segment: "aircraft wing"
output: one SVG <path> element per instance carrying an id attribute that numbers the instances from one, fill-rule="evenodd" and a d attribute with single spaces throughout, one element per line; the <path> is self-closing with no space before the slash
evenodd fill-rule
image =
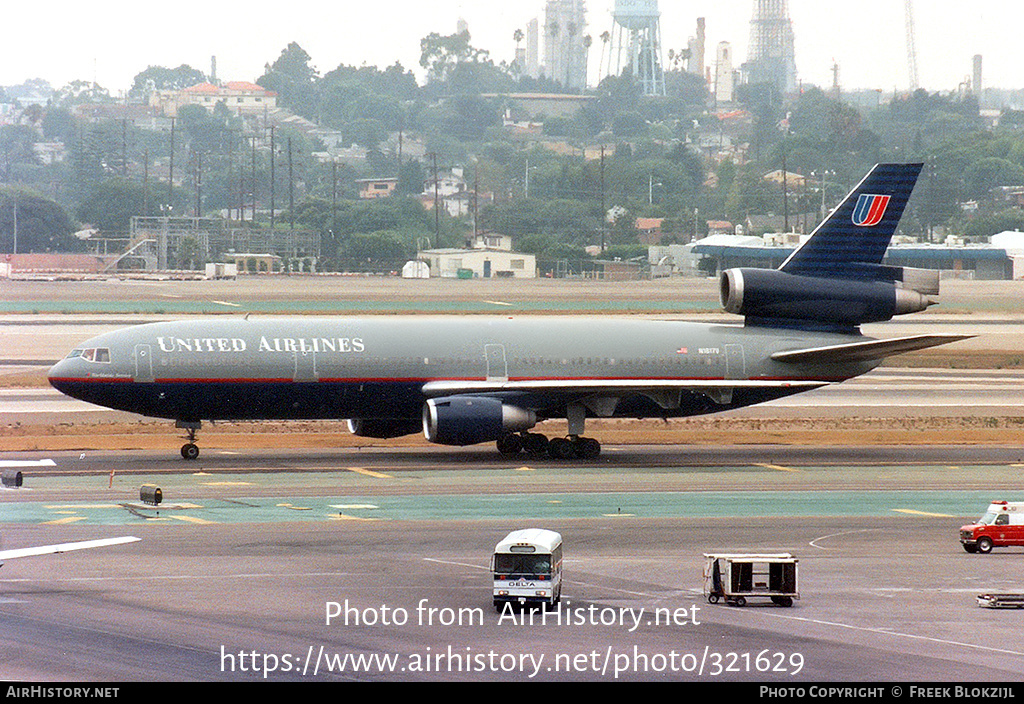
<path id="1" fill-rule="evenodd" d="M 974 335 L 926 334 L 891 339 L 873 340 L 828 346 L 780 352 L 774 354 L 770 357 L 777 362 L 799 364 L 826 364 L 876 360 L 908 352 L 915 351 L 972 338 Z"/>
<path id="2" fill-rule="evenodd" d="M 470 393 L 520 392 L 563 392 L 579 394 L 612 394 L 645 393 L 664 391 L 685 391 L 708 392 L 769 388 L 780 389 L 809 390 L 829 385 L 828 381 L 705 380 L 672 379 L 640 380 L 606 379 L 543 379 L 539 380 L 498 380 L 478 381 L 464 380 L 427 382 L 423 388 L 423 393 L 430 397 L 438 397 Z"/>
<path id="3" fill-rule="evenodd" d="M 141 538 L 130 536 L 93 540 L 33 547 L 0 551 L 0 565 L 6 560 L 39 555 L 60 553 L 78 550 L 109 546 L 139 541 Z"/>

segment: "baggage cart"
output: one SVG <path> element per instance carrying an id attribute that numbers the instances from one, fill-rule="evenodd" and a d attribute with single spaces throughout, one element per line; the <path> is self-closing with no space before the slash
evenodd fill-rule
<path id="1" fill-rule="evenodd" d="M 979 606 L 990 608 L 1006 609 L 1013 608 L 1024 608 L 1024 594 L 982 594 L 977 597 Z"/>
<path id="2" fill-rule="evenodd" d="M 794 600 L 800 598 L 798 586 L 798 559 L 787 553 L 772 554 L 705 554 L 704 579 L 704 595 L 712 605 L 723 600 L 726 604 L 741 607 L 746 605 L 748 599 L 756 597 L 769 599 L 778 606 L 791 607 Z"/>

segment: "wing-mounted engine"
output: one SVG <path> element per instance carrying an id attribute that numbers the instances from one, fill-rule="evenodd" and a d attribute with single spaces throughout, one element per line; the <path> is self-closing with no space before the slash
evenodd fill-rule
<path id="1" fill-rule="evenodd" d="M 722 274 L 720 282 L 720 299 L 725 311 L 745 316 L 747 325 L 827 329 L 846 332 L 854 330 L 861 324 L 886 321 L 898 315 L 923 311 L 937 302 L 928 295 L 938 290 L 937 273 L 879 266 L 890 280 L 822 278 L 790 274 L 784 271 L 759 269 L 730 269 Z M 934 286 L 929 279 L 928 274 L 935 274 Z"/>
<path id="2" fill-rule="evenodd" d="M 422 427 L 426 439 L 432 442 L 445 445 L 463 446 L 500 440 L 505 434 L 526 431 L 537 424 L 536 414 L 532 411 L 504 403 L 500 400 L 488 397 L 453 396 L 428 400 L 424 406 Z"/>

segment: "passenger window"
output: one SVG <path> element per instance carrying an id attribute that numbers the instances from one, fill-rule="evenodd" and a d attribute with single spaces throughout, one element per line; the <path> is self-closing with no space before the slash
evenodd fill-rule
<path id="1" fill-rule="evenodd" d="M 1001 514 L 996 518 L 995 525 L 1009 525 L 1009 514 Z"/>

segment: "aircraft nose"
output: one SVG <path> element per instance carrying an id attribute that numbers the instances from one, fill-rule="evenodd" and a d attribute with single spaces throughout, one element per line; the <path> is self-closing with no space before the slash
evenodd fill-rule
<path id="1" fill-rule="evenodd" d="M 58 388 L 58 383 L 63 379 L 67 377 L 69 364 L 68 360 L 63 359 L 52 366 L 47 373 L 47 378 L 51 386 Z"/>

